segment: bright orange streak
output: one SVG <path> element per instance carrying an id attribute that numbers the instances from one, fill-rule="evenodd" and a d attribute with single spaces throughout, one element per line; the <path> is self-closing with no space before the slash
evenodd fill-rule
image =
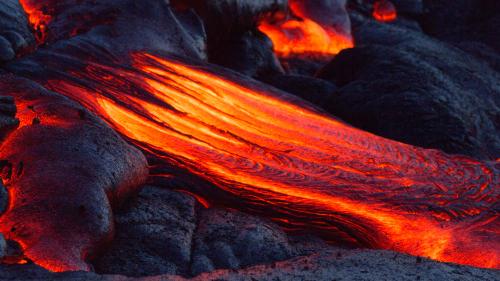
<path id="1" fill-rule="evenodd" d="M 157 151 L 157 156 L 166 160 L 174 158 L 192 172 L 212 182 L 226 191 L 240 198 L 242 205 L 269 206 L 285 214 L 286 220 L 276 217 L 276 221 L 286 221 L 293 227 L 301 227 L 301 223 L 293 218 L 305 217 L 310 219 L 304 227 L 329 231 L 333 235 L 351 235 L 353 240 L 366 239 L 371 247 L 395 250 L 441 260 L 486 267 L 500 267 L 500 246 L 494 234 L 499 228 L 495 221 L 499 215 L 488 213 L 499 197 L 498 174 L 489 165 L 463 157 L 446 155 L 437 151 L 420 149 L 378 137 L 351 127 L 329 117 L 286 101 L 278 93 L 254 83 L 255 90 L 221 75 L 173 61 L 146 54 L 134 55 L 134 70 L 91 64 L 85 71 L 72 73 L 82 84 L 62 79 L 49 83 L 49 87 L 80 102 L 100 115 L 118 131 L 149 151 Z M 340 222 L 344 230 L 335 229 Z"/>
<path id="2" fill-rule="evenodd" d="M 45 14 L 42 10 L 43 5 L 44 5 L 43 1 L 37 0 L 20 0 L 20 4 L 21 4 L 28 17 L 29 22 L 35 32 L 35 36 L 39 44 L 45 43 L 47 36 L 47 25 L 51 20 L 51 16 Z"/>
<path id="3" fill-rule="evenodd" d="M 299 7 L 295 5 L 290 5 L 290 8 L 295 14 L 298 19 L 288 19 L 283 21 L 273 22 L 273 19 L 267 18 L 260 23 L 258 28 L 270 38 L 273 43 L 276 54 L 281 57 L 286 57 L 303 54 L 324 55 L 334 55 L 345 49 L 354 47 L 353 39 L 349 36 L 344 35 L 337 32 L 331 27 L 322 26 L 311 19 L 305 17 L 300 11 L 295 11 Z"/>

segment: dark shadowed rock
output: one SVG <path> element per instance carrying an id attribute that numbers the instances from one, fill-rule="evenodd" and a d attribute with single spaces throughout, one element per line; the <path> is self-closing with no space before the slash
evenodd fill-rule
<path id="1" fill-rule="evenodd" d="M 22 51 L 27 48 L 34 46 L 35 42 L 34 38 L 29 28 L 28 22 L 24 12 L 18 0 L 2 0 L 0 3 L 0 63 L 6 61 L 14 59 L 17 53 Z"/>
<path id="2" fill-rule="evenodd" d="M 6 211 L 8 204 L 8 193 L 4 186 L 2 182 L 0 180 L 0 215 L 4 213 Z"/>
<path id="3" fill-rule="evenodd" d="M 323 281 L 341 280 L 350 281 L 370 281 L 374 280 L 403 281 L 425 280 L 434 281 L 450 280 L 473 281 L 500 280 L 500 271 L 475 268 L 451 264 L 447 264 L 388 251 L 374 251 L 370 250 L 356 251 L 322 249 L 313 254 L 284 261 L 265 265 L 260 265 L 238 270 L 217 270 L 213 272 L 202 274 L 191 279 L 173 275 L 166 275 L 137 278 L 129 278 L 117 275 L 100 275 L 88 272 L 51 273 L 32 265 L 18 265 L 10 266 L 0 265 L 0 280 L 10 280 L 14 281 L 27 280 L 35 280 L 39 281 L 50 280 L 62 281 L 67 280 L 110 281 L 155 281 L 159 280 L 170 281 L 219 281 L 223 280 L 234 281 L 302 281 L 306 280 Z"/>
<path id="4" fill-rule="evenodd" d="M 9 96 L 0 96 L 0 141 L 2 141 L 14 130 L 19 126 L 19 120 L 15 117 L 17 109 L 14 102 L 14 98 Z M 0 212 L 1 214 L 1 207 Z"/>
<path id="5" fill-rule="evenodd" d="M 195 209 L 196 202 L 194 198 L 185 194 L 154 187 L 146 187 L 141 192 L 123 211 L 117 213 L 115 217 L 116 225 L 116 236 L 110 248 L 93 263 L 97 272 L 103 274 L 119 274 L 138 277 L 165 274 L 183 274 L 187 271 L 191 259 L 192 237 L 196 226 Z"/>
<path id="6" fill-rule="evenodd" d="M 6 254 L 7 250 L 7 244 L 3 235 L 0 232 L 0 260 L 4 258 Z M 0 194 L 0 200 L 1 198 L 1 192 Z"/>
<path id="7" fill-rule="evenodd" d="M 320 72 L 319 77 L 333 81 L 340 87 L 339 94 L 323 105 L 332 113 L 356 126 L 383 136 L 419 146 L 440 149 L 450 153 L 466 154 L 478 158 L 498 158 L 500 149 L 500 75 L 485 64 L 464 52 L 415 32 L 393 26 L 371 23 L 367 23 L 357 28 L 356 34 L 360 39 L 361 46 L 341 53 L 327 66 Z"/>
<path id="8" fill-rule="evenodd" d="M 440 39 L 455 43 L 466 41 L 478 41 L 489 45 L 497 51 L 500 51 L 500 1 L 494 0 L 457 0 L 453 1 L 441 0 L 423 0 L 425 7 L 425 11 L 424 15 L 421 19 L 421 24 L 426 32 Z"/>
<path id="9" fill-rule="evenodd" d="M 194 12 L 186 11 L 178 14 L 173 10 L 168 1 L 160 0 L 141 1 L 129 0 L 108 0 L 80 1 L 76 6 L 74 0 L 47 0 L 45 1 L 32 1 L 37 9 L 52 19 L 48 24 L 44 44 L 51 45 L 50 50 L 57 54 L 65 52 L 70 55 L 76 54 L 79 58 L 91 57 L 101 61 L 106 59 L 122 61 L 127 59 L 131 52 L 147 49 L 176 53 L 185 56 L 202 60 L 206 58 L 206 50 L 204 29 L 201 21 Z M 37 52 L 45 52 L 48 48 L 40 48 Z"/>
<path id="10" fill-rule="evenodd" d="M 234 37 L 230 38 L 223 44 L 221 44 L 217 50 L 212 52 L 210 58 L 210 62 L 230 68 L 243 74 L 248 76 L 255 77 L 263 76 L 264 77 L 284 72 L 276 56 L 273 51 L 272 41 L 258 31 L 248 32 Z"/>
<path id="11" fill-rule="evenodd" d="M 323 104 L 325 103 L 335 95 L 337 88 L 332 82 L 304 75 L 278 75 L 262 78 L 263 81 L 280 89 L 300 97 L 314 104 Z"/>
<path id="12" fill-rule="evenodd" d="M 188 7 L 192 7 L 198 12 L 205 22 L 209 35 L 216 43 L 217 38 L 226 37 L 233 34 L 240 34 L 256 26 L 258 20 L 265 14 L 287 9 L 288 0 L 215 0 L 172 0 L 173 5 L 183 5 Z"/>
<path id="13" fill-rule="evenodd" d="M 398 14 L 420 15 L 424 12 L 424 9 L 423 0 L 391 0 L 391 1 L 395 6 L 397 10 Z"/>
<path id="14" fill-rule="evenodd" d="M 193 254 L 194 264 L 198 266 L 193 268 L 193 276 L 205 271 L 210 271 L 211 267 L 236 269 L 246 267 L 257 264 L 270 263 L 288 258 L 292 256 L 292 248 L 288 242 L 286 234 L 278 227 L 272 223 L 265 220 L 250 216 L 236 211 L 223 209 L 208 209 L 202 211 L 199 218 L 199 225 L 195 237 Z M 201 265 L 207 265 L 204 269 Z"/>

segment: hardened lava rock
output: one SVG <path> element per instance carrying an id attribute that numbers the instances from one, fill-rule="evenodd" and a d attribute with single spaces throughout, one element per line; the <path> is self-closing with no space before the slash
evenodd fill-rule
<path id="1" fill-rule="evenodd" d="M 101 274 L 120 274 L 137 277 L 164 274 L 184 274 L 188 271 L 191 258 L 192 241 L 196 225 L 196 202 L 194 198 L 185 194 L 155 187 L 144 187 L 140 193 L 122 210 L 116 212 L 116 235 L 110 247 L 98 258 L 92 262 L 96 271 Z"/>
<path id="2" fill-rule="evenodd" d="M 26 257 L 36 263 L 54 271 L 77 270 L 90 270 L 85 260 L 96 253 L 102 245 L 111 239 L 114 230 L 111 207 L 119 205 L 129 196 L 135 193 L 138 186 L 144 182 L 148 173 L 145 157 L 136 149 L 128 145 L 111 129 L 95 116 L 77 104 L 65 98 L 50 92 L 30 81 L 10 76 L 1 76 L 0 81 L 1 93 L 15 98 L 18 109 L 17 115 L 20 120 L 20 126 L 8 136 L 0 146 L 1 177 L 9 192 L 9 208 L 0 218 L 0 231 L 7 239 L 19 242 L 23 249 Z"/>
<path id="3" fill-rule="evenodd" d="M 33 46 L 35 42 L 34 38 L 30 30 L 26 16 L 23 9 L 18 0 L 2 0 L 0 3 L 0 63 L 14 59 L 17 53 Z"/>
<path id="4" fill-rule="evenodd" d="M 85 57 L 98 59 L 121 60 L 126 59 L 131 52 L 146 49 L 168 52 L 175 52 L 185 56 L 200 59 L 206 58 L 205 50 L 206 46 L 204 30 L 201 20 L 191 11 L 175 13 L 168 1 L 160 0 L 143 1 L 127 0 L 98 0 L 94 1 L 54 0 L 37 1 L 31 0 L 24 0 L 34 13 L 41 13 L 46 21 L 43 35 L 39 44 L 51 45 L 52 50 L 71 49 L 72 54 L 76 54 L 81 58 Z"/>
<path id="5" fill-rule="evenodd" d="M 318 76 L 334 82 L 339 88 L 337 94 L 331 96 L 330 100 L 322 105 L 333 114 L 358 127 L 385 137 L 427 148 L 437 148 L 449 153 L 465 154 L 476 158 L 495 159 L 500 156 L 500 83 L 500 75 L 486 64 L 458 49 L 442 43 L 416 32 L 398 27 L 371 22 L 357 27 L 355 33 L 361 46 L 341 52 L 330 64 L 322 69 Z"/>
<path id="6" fill-rule="evenodd" d="M 8 193 L 4 186 L 0 182 L 0 215 L 1 215 L 7 210 L 8 202 Z"/>
<path id="7" fill-rule="evenodd" d="M 425 32 L 442 40 L 453 43 L 457 43 L 467 41 L 474 41 L 481 42 L 490 46 L 498 52 L 500 49 L 500 23 L 500 2 L 495 0 L 462 0 L 458 1 L 436 0 L 423 0 L 425 11 L 420 22 Z"/>

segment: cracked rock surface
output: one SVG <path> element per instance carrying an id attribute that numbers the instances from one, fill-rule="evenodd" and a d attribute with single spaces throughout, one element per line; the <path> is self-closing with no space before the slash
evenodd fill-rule
<path id="1" fill-rule="evenodd" d="M 18 0 L 2 0 L 0 3 L 0 63 L 14 59 L 17 53 L 35 45 L 35 40 L 31 32 L 24 12 Z"/>
<path id="2" fill-rule="evenodd" d="M 230 209 L 212 208 L 203 208 L 191 195 L 158 187 L 147 186 L 143 189 L 136 198 L 131 201 L 120 211 L 116 212 L 116 225 L 117 233 L 114 241 L 106 251 L 92 263 L 97 273 L 81 272 L 51 273 L 33 264 L 21 265 L 0 265 L 0 280 L 47 280 L 154 281 L 158 280 L 173 281 L 226 281 L 329 280 L 354 280 L 358 281 L 371 280 L 471 280 L 499 280 L 500 271 L 442 263 L 426 259 L 388 251 L 338 249 L 327 245 L 322 240 L 311 237 L 297 237 L 287 236 L 278 226 L 266 220 L 241 213 Z"/>
<path id="3" fill-rule="evenodd" d="M 136 277 L 163 274 L 177 274 L 185 276 L 193 276 L 218 269 L 236 269 L 283 260 L 297 255 L 286 234 L 272 222 L 229 209 L 210 208 L 205 210 L 192 196 L 182 193 L 156 187 L 145 187 L 136 198 L 123 210 L 115 214 L 116 228 L 116 236 L 110 248 L 93 263 L 97 272 L 103 274 L 122 274 Z"/>
<path id="4" fill-rule="evenodd" d="M 500 74 L 487 64 L 456 48 L 405 28 L 368 21 L 356 27 L 356 35 L 359 46 L 342 52 L 319 72 L 318 77 L 334 82 L 339 88 L 336 94 L 321 106 L 333 114 L 360 128 L 388 138 L 423 147 L 440 149 L 448 153 L 462 154 L 485 159 L 495 159 L 499 157 L 500 147 Z"/>

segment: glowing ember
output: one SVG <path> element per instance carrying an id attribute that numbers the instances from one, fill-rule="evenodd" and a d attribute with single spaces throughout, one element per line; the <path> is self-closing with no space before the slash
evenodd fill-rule
<path id="1" fill-rule="evenodd" d="M 499 230 L 498 215 L 490 210 L 497 201 L 500 189 L 494 163 L 483 163 L 464 157 L 447 155 L 435 150 L 426 150 L 384 139 L 356 129 L 336 120 L 278 98 L 280 94 L 257 83 L 242 82 L 222 73 L 215 74 L 197 67 L 147 54 L 136 54 L 134 58 L 134 69 L 91 64 L 81 71 L 71 70 L 72 79 L 62 72 L 47 83 L 48 87 L 80 102 L 103 117 L 115 129 L 164 161 L 183 167 L 213 183 L 238 199 L 236 205 L 258 212 L 265 212 L 286 227 L 308 229 L 327 234 L 331 239 L 361 246 L 394 250 L 440 260 L 484 267 L 500 267 L 500 243 L 496 236 Z"/>
<path id="2" fill-rule="evenodd" d="M 19 0 L 22 6 L 28 17 L 28 19 L 32 27 L 35 32 L 35 36 L 39 45 L 45 42 L 47 38 L 47 24 L 51 21 L 51 17 L 43 12 L 42 6 L 46 4 L 44 1 L 34 0 Z"/>
<path id="3" fill-rule="evenodd" d="M 323 26 L 311 19 L 306 17 L 306 13 L 302 12 L 300 5 L 294 5 L 291 1 L 290 9 L 295 18 L 288 19 L 284 18 L 280 19 L 274 18 L 267 18 L 262 21 L 259 26 L 259 30 L 266 34 L 273 42 L 275 52 L 281 57 L 287 57 L 295 55 L 307 54 L 326 55 L 333 55 L 338 54 L 342 49 L 350 48 L 354 46 L 352 38 L 350 36 L 339 33 L 332 26 Z"/>
<path id="4" fill-rule="evenodd" d="M 397 12 L 395 7 L 393 3 L 387 0 L 379 0 L 374 4 L 373 9 L 373 17 L 377 20 L 383 22 L 390 22 L 396 20 L 397 16 Z"/>

